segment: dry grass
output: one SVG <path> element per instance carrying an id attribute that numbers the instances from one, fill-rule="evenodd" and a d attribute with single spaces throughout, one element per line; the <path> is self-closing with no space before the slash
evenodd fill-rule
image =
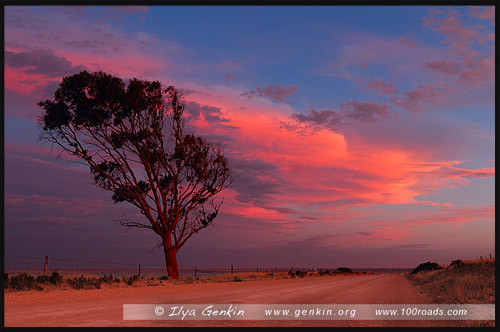
<path id="1" fill-rule="evenodd" d="M 291 276 L 286 272 L 279 272 L 275 273 L 269 272 L 239 273 L 200 277 L 196 278 L 190 275 L 186 275 L 179 279 L 171 279 L 166 276 L 158 277 L 152 277 L 138 276 L 115 278 L 111 276 L 105 278 L 103 277 L 98 278 L 94 276 L 87 275 L 71 278 L 63 276 L 60 284 L 54 285 L 48 282 L 44 283 L 36 283 L 31 287 L 24 287 L 16 289 L 11 286 L 5 288 L 5 292 L 11 292 L 24 291 L 32 289 L 40 291 L 50 291 L 60 289 L 92 289 L 126 287 L 138 287 L 159 286 L 187 284 L 212 283 L 237 282 L 250 282 L 274 279 L 309 278 L 323 278 L 334 277 L 338 275 L 346 276 L 364 274 L 372 274 L 374 273 L 353 271 L 352 273 L 343 273 L 321 274 L 317 272 L 310 272 L 306 273 L 301 277 Z"/>
<path id="2" fill-rule="evenodd" d="M 495 259 L 471 260 L 463 261 L 463 264 L 459 266 L 444 266 L 444 270 L 424 271 L 408 276 L 409 280 L 413 282 L 420 290 L 428 295 L 432 299 L 434 303 L 451 304 L 495 304 Z M 460 321 L 458 326 L 465 327 L 495 327 L 495 321 Z"/>
<path id="3" fill-rule="evenodd" d="M 482 260 L 476 260 L 464 261 L 462 265 L 458 266 L 446 266 L 443 270 L 427 271 L 420 272 L 409 276 L 409 279 L 422 290 L 430 295 L 436 303 L 459 304 L 495 304 L 495 259 L 484 259 Z"/>
<path id="4" fill-rule="evenodd" d="M 341 274 L 335 273 L 328 275 L 321 275 L 317 272 L 308 272 L 303 277 L 291 276 L 286 272 L 279 272 L 275 273 L 269 272 L 244 272 L 231 274 L 227 274 L 204 277 L 194 278 L 189 275 L 185 276 L 178 280 L 171 280 L 174 284 L 197 283 L 209 283 L 232 282 L 247 282 L 274 279 L 312 278 L 331 277 L 339 275 L 348 275 L 369 274 L 371 273 L 353 271 L 355 272 L 347 274 Z"/>

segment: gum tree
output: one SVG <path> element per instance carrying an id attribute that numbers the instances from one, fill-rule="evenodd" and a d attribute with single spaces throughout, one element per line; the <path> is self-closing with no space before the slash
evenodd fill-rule
<path id="1" fill-rule="evenodd" d="M 210 225 L 218 214 L 223 201 L 216 196 L 231 184 L 231 173 L 228 162 L 219 146 L 202 137 L 184 132 L 183 105 L 178 91 L 172 86 L 163 88 L 160 82 L 133 79 L 125 83 L 122 79 L 103 72 L 90 73 L 86 71 L 68 77 L 64 77 L 52 100 L 41 101 L 37 104 L 46 111 L 40 119 L 42 130 L 41 139 L 57 145 L 67 154 L 75 156 L 89 166 L 95 185 L 112 193 L 114 203 L 127 202 L 137 207 L 145 218 L 144 223 L 124 218 L 118 221 L 122 226 L 152 229 L 161 239 L 160 244 L 163 248 L 168 276 L 179 279 L 177 253 L 190 237 Z"/>

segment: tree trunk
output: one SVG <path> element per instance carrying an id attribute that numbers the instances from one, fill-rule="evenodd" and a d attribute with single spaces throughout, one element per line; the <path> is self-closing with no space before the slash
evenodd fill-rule
<path id="1" fill-rule="evenodd" d="M 177 259 L 176 256 L 177 252 L 178 251 L 173 248 L 169 239 L 164 239 L 163 244 L 166 264 L 167 272 L 169 278 L 178 279 L 179 279 L 179 275 Z"/>

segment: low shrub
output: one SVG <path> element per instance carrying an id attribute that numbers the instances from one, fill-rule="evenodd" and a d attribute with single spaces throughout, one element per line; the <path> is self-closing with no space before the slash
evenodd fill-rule
<path id="1" fill-rule="evenodd" d="M 60 274 L 59 275 L 57 271 L 53 271 L 53 272 L 49 279 L 50 283 L 51 283 L 57 286 L 60 286 L 62 282 L 63 277 Z"/>
<path id="2" fill-rule="evenodd" d="M 464 264 L 462 260 L 458 259 L 453 261 L 450 263 L 450 266 L 453 266 L 457 268 L 461 266 L 463 266 L 463 264 Z"/>
<path id="3" fill-rule="evenodd" d="M 10 278 L 9 287 L 17 290 L 28 290 L 35 289 L 38 284 L 33 276 L 29 275 L 25 273 L 22 273 L 16 276 Z"/>
<path id="4" fill-rule="evenodd" d="M 123 277 L 125 282 L 129 285 L 132 286 L 134 282 L 137 282 L 140 278 L 140 276 L 138 275 L 134 275 L 128 278 L 124 277 Z"/>
<path id="5" fill-rule="evenodd" d="M 192 284 L 194 281 L 193 277 L 189 275 L 187 275 L 183 278 L 184 280 L 187 284 Z"/>
<path id="6" fill-rule="evenodd" d="M 351 273 L 353 272 L 351 268 L 345 267 L 340 267 L 338 268 L 337 269 L 337 273 Z"/>
<path id="7" fill-rule="evenodd" d="M 442 269 L 436 262 L 432 262 L 428 261 L 428 262 L 420 264 L 409 274 L 415 274 L 421 271 L 430 271 Z"/>
<path id="8" fill-rule="evenodd" d="M 46 275 L 40 275 L 36 277 L 36 281 L 41 284 L 48 284 L 50 281 L 50 277 Z"/>
<path id="9" fill-rule="evenodd" d="M 120 279 L 118 278 L 113 278 L 112 274 L 108 275 L 110 276 L 105 275 L 101 277 L 100 278 L 101 283 L 111 284 L 114 283 L 119 283 L 120 281 Z"/>
<path id="10" fill-rule="evenodd" d="M 307 273 L 308 272 L 304 272 L 299 270 L 295 272 L 295 274 L 297 277 L 304 278 Z"/>
<path id="11" fill-rule="evenodd" d="M 82 276 L 69 279 L 66 280 L 66 283 L 75 289 L 100 289 L 101 287 L 102 282 L 101 278 L 87 278 L 82 275 Z"/>

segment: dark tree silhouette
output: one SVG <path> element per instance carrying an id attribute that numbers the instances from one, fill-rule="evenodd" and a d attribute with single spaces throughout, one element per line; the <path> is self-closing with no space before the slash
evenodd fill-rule
<path id="1" fill-rule="evenodd" d="M 199 136 L 184 133 L 183 105 L 178 91 L 172 86 L 162 89 L 161 82 L 132 79 L 126 84 L 122 79 L 103 72 L 91 73 L 84 71 L 72 76 L 64 77 L 52 100 L 41 101 L 37 104 L 46 111 L 39 121 L 42 127 L 41 139 L 53 143 L 69 154 L 77 157 L 89 166 L 95 185 L 110 192 L 115 203 L 127 202 L 137 207 L 148 221 L 138 222 L 125 218 L 118 221 L 122 226 L 147 228 L 152 230 L 161 237 L 168 275 L 173 278 L 179 278 L 177 253 L 190 237 L 212 223 L 218 214 L 222 201 L 215 196 L 231 184 L 231 173 L 228 163 L 220 147 Z"/>

